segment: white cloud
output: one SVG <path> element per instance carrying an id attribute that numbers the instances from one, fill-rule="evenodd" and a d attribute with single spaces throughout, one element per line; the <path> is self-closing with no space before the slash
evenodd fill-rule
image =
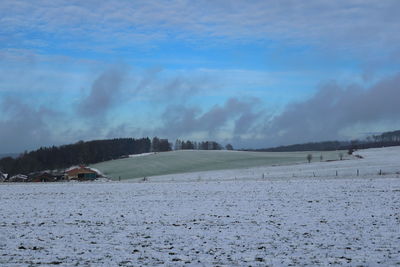
<path id="1" fill-rule="evenodd" d="M 61 39 L 68 41 L 70 36 L 79 37 L 81 46 L 86 41 L 97 41 L 99 46 L 104 45 L 116 47 L 169 38 L 175 38 L 187 40 L 199 40 L 205 37 L 252 41 L 269 39 L 282 40 L 327 46 L 338 46 L 343 49 L 355 48 L 362 49 L 398 47 L 400 39 L 398 32 L 400 25 L 400 2 L 395 0 L 379 1 L 368 0 L 310 1 L 277 0 L 269 1 L 188 1 L 177 0 L 171 1 L 87 1 L 45 0 L 37 1 L 3 0 L 0 4 L 0 31 L 9 38 L 13 36 L 16 41 L 26 37 L 17 35 L 21 33 L 37 32 L 54 35 Z"/>

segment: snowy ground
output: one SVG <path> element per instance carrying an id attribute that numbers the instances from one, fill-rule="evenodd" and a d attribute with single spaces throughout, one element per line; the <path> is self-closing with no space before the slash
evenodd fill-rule
<path id="1" fill-rule="evenodd" d="M 0 266 L 33 266 L 37 265 L 90 266 L 186 265 L 253 266 L 324 266 L 328 265 L 361 266 L 389 266 L 400 265 L 400 181 L 396 173 L 396 166 L 390 162 L 399 155 L 395 149 L 367 150 L 364 159 L 336 162 L 295 165 L 306 173 L 312 170 L 310 166 L 326 166 L 322 170 L 329 171 L 328 164 L 334 164 L 343 175 L 347 167 L 354 166 L 361 168 L 370 156 L 393 173 L 381 175 L 371 173 L 351 178 L 333 176 L 328 179 L 320 177 L 299 177 L 302 172 L 297 173 L 297 177 L 275 178 L 269 176 L 263 179 L 230 179 L 222 177 L 224 181 L 201 180 L 134 183 L 125 182 L 95 183 L 25 184 L 4 184 L 0 186 Z M 291 167 L 280 167 L 281 173 L 290 173 Z M 368 164 L 364 168 L 371 167 L 376 173 L 376 167 Z M 344 164 L 339 168 L 336 164 Z"/>
<path id="2" fill-rule="evenodd" d="M 263 166 L 284 165 L 307 162 L 306 158 L 308 154 L 312 154 L 317 161 L 322 154 L 324 160 L 335 160 L 339 159 L 339 154 L 341 153 L 348 158 L 345 151 L 305 152 L 256 152 L 238 151 L 208 150 L 180 150 L 167 152 L 139 154 L 131 157 L 103 162 L 91 165 L 91 167 L 98 169 L 108 177 L 115 180 L 121 180 L 161 175 L 204 171 L 251 168 L 257 166 Z"/>
<path id="3" fill-rule="evenodd" d="M 129 158 L 142 157 L 154 155 L 156 155 L 156 152 L 151 152 L 147 153 L 135 154 L 129 155 Z"/>
<path id="4" fill-rule="evenodd" d="M 389 147 L 385 148 L 369 149 L 356 151 L 353 155 L 359 155 L 364 158 L 358 158 L 354 156 L 350 159 L 320 162 L 318 158 L 314 156 L 313 160 L 310 164 L 306 163 L 281 166 L 274 166 L 256 167 L 241 169 L 208 171 L 146 177 L 148 181 L 187 181 L 193 180 L 200 181 L 205 180 L 210 181 L 215 180 L 219 181 L 226 180 L 245 180 L 264 179 L 269 180 L 295 178 L 309 178 L 323 179 L 354 178 L 361 177 L 365 178 L 381 176 L 396 177 L 400 177 L 400 147 Z M 133 179 L 130 181 L 137 181 L 142 179 Z"/>

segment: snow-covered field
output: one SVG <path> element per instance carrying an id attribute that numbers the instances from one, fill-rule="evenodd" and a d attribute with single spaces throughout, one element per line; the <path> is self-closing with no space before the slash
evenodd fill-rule
<path id="1" fill-rule="evenodd" d="M 307 162 L 306 157 L 310 152 L 315 160 L 319 161 L 319 157 L 322 155 L 324 160 L 338 160 L 340 152 L 346 156 L 344 151 L 306 152 L 248 152 L 244 151 L 192 150 L 181 150 L 177 151 L 154 153 L 148 153 L 131 156 L 128 158 L 113 160 L 91 165 L 91 167 L 98 169 L 108 177 L 115 180 L 147 177 L 152 176 L 169 174 L 184 173 L 196 171 L 205 171 L 231 169 L 250 168 L 248 167 L 262 166 L 283 165 Z"/>
<path id="2" fill-rule="evenodd" d="M 315 155 L 313 162 L 288 165 L 284 166 L 270 166 L 225 170 L 220 170 L 196 172 L 158 176 L 146 177 L 147 181 L 186 181 L 195 180 L 200 181 L 205 180 L 209 181 L 236 180 L 264 179 L 269 180 L 294 178 L 321 179 L 355 178 L 360 177 L 367 178 L 381 176 L 400 177 L 400 147 L 388 147 L 384 148 L 369 149 L 356 151 L 354 155 L 362 156 L 362 159 L 355 156 L 343 160 L 327 161 L 320 162 Z M 137 181 L 141 179 L 131 179 L 131 181 Z"/>
<path id="3" fill-rule="evenodd" d="M 141 183 L 118 182 L 102 183 L 6 184 L 0 185 L 0 265 L 9 266 L 59 265 L 68 266 L 138 266 L 142 265 L 243 266 L 323 266 L 332 265 L 365 266 L 391 266 L 400 265 L 400 181 L 396 172 L 400 171 L 399 148 L 361 151 L 365 159 L 275 167 L 247 169 L 258 175 L 246 180 L 245 176 L 235 179 L 230 172 L 216 172 L 219 176 L 197 178 L 198 173 L 172 181 L 158 180 Z M 359 176 L 345 176 L 346 171 L 353 172 L 354 168 L 365 169 Z M 329 174 L 333 170 L 338 170 L 339 176 L 334 175 L 323 177 L 322 172 Z M 264 170 L 272 170 L 262 179 L 258 176 Z M 308 176 L 310 171 L 321 172 L 321 176 Z M 294 177 L 290 174 L 295 168 L 300 168 Z M 388 171 L 378 176 L 379 169 Z"/>

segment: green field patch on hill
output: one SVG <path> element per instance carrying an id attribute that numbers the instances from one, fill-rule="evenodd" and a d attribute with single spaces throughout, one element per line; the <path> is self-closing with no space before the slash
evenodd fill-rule
<path id="1" fill-rule="evenodd" d="M 164 152 L 109 161 L 107 161 L 89 166 L 98 169 L 107 176 L 115 180 L 139 178 L 178 173 L 231 169 L 237 169 L 261 166 L 284 165 L 307 162 L 307 154 L 311 153 L 313 156 L 313 161 L 320 161 L 320 155 L 322 154 L 324 160 L 339 160 L 339 153 L 345 154 L 345 152 L 334 151 L 314 152 L 256 152 L 234 151 L 229 151 L 179 150 L 181 151 Z"/>

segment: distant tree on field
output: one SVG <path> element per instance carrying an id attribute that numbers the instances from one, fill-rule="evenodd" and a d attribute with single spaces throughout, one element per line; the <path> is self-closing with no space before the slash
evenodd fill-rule
<path id="1" fill-rule="evenodd" d="M 321 163 L 323 160 L 323 155 L 321 153 L 320 158 Z"/>
<path id="2" fill-rule="evenodd" d="M 228 144 L 225 146 L 226 150 L 233 150 L 233 146 L 230 144 Z"/>
<path id="3" fill-rule="evenodd" d="M 159 152 L 171 151 L 172 149 L 171 150 L 171 145 L 168 140 L 169 139 L 159 139 L 158 149 L 158 153 Z"/>
<path id="4" fill-rule="evenodd" d="M 190 149 L 194 149 L 194 147 L 193 143 L 189 140 L 185 142 L 184 140 L 182 143 L 182 149 L 186 149 L 186 150 Z"/>
<path id="5" fill-rule="evenodd" d="M 152 152 L 159 152 L 160 150 L 160 139 L 158 137 L 154 137 L 152 140 L 151 147 Z"/>
<path id="6" fill-rule="evenodd" d="M 312 154 L 308 154 L 307 157 L 308 162 L 310 163 L 312 159 Z"/>
<path id="7" fill-rule="evenodd" d="M 339 159 L 342 160 L 343 160 L 343 153 L 339 153 Z"/>
<path id="8" fill-rule="evenodd" d="M 177 139 L 175 143 L 174 150 L 181 150 L 182 148 L 182 141 L 178 139 Z"/>

